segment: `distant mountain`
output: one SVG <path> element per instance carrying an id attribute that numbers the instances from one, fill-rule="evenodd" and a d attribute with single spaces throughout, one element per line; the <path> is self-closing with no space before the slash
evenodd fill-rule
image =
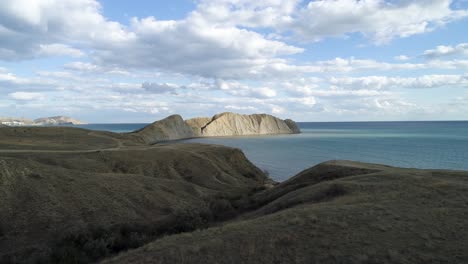
<path id="1" fill-rule="evenodd" d="M 21 126 L 28 125 L 26 126 L 35 125 L 74 125 L 85 124 L 84 122 L 65 116 L 56 116 L 52 117 L 48 117 L 40 118 L 33 120 L 25 118 L 9 117 L 0 117 L 0 123 L 1 125 L 12 126 Z"/>
<path id="2" fill-rule="evenodd" d="M 15 126 L 28 125 L 32 125 L 34 124 L 33 120 L 25 118 L 11 117 L 0 117 L 0 124 L 8 126 Z"/>
<path id="3" fill-rule="evenodd" d="M 74 119 L 70 117 L 64 116 L 53 116 L 55 117 L 51 117 L 39 118 L 34 120 L 34 124 L 39 125 L 76 125 L 85 124 L 84 122 Z"/>

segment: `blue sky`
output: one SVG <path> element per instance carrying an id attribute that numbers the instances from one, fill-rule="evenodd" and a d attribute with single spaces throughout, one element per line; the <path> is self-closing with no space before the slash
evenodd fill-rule
<path id="1" fill-rule="evenodd" d="M 110 1 L 106 0 L 5 0 L 0 11 L 0 116 L 13 116 L 34 118 L 57 115 L 67 115 L 89 122 L 151 122 L 177 112 L 185 117 L 210 116 L 218 112 L 267 113 L 300 121 L 447 120 L 468 120 L 468 0 L 392 0 L 320 0 L 316 1 L 282 0 L 249 1 L 245 0 Z"/>

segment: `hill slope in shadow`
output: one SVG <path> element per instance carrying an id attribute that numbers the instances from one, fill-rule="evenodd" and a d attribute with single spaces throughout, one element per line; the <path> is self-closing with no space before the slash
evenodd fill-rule
<path id="1" fill-rule="evenodd" d="M 250 202 L 251 211 L 224 225 L 200 231 L 165 237 L 140 248 L 108 260 L 103 263 L 463 263 L 468 262 L 468 252 L 464 249 L 468 242 L 468 221 L 468 172 L 405 169 L 346 161 L 331 161 L 316 166 L 301 173 L 287 181 L 253 196 Z"/>

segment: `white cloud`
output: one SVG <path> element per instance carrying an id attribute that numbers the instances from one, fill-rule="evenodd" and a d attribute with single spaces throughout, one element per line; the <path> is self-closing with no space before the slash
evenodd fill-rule
<path id="1" fill-rule="evenodd" d="M 360 1 L 356 0 L 328 0 L 306 1 L 293 0 L 289 1 L 272 0 L 258 1 L 236 0 L 204 0 L 193 14 L 210 23 L 234 25 L 251 28 L 262 27 L 273 28 L 277 33 L 271 33 L 277 38 L 283 38 L 278 33 L 294 32 L 297 38 L 304 40 L 317 41 L 327 37 L 343 36 L 353 33 L 360 33 L 371 38 L 377 44 L 385 43 L 397 37 L 406 37 L 431 31 L 455 20 L 468 16 L 468 10 L 452 9 L 452 0 L 436 0 L 428 1 L 424 0 L 402 1 L 367 0 Z"/>
<path id="2" fill-rule="evenodd" d="M 395 1 L 389 2 L 381 0 L 366 0 L 362 1 L 348 0 L 320 0 L 318 1 L 310 1 L 305 8 L 301 9 L 298 16 L 288 27 L 295 31 L 297 35 L 305 39 L 313 41 L 321 40 L 326 37 L 341 36 L 351 33 L 359 32 L 373 39 L 374 42 L 378 44 L 386 43 L 397 37 L 406 37 L 417 34 L 428 32 L 434 29 L 454 20 L 459 19 L 468 15 L 468 10 L 454 10 L 450 7 L 452 0 L 436 0 L 428 1 L 424 0 L 404 1 Z"/>
<path id="3" fill-rule="evenodd" d="M 445 56 L 456 55 L 467 55 L 468 53 L 468 43 L 462 43 L 455 46 L 446 46 L 442 45 L 438 46 L 434 49 L 432 49 L 424 51 L 423 55 L 428 58 L 432 59 L 433 58 L 437 58 Z"/>
<path id="4" fill-rule="evenodd" d="M 195 75 L 206 77 L 227 78 L 241 78 L 252 73 L 258 66 L 265 65 L 273 61 L 278 56 L 294 54 L 302 52 L 302 49 L 277 41 L 268 40 L 258 33 L 234 27 L 207 24 L 193 16 L 181 21 L 159 21 L 152 17 L 142 19 L 132 18 L 131 29 L 135 35 L 134 39 L 116 44 L 110 43 L 106 49 L 98 50 L 96 54 L 99 61 L 124 67 L 149 69 L 149 68 Z"/>
<path id="5" fill-rule="evenodd" d="M 467 10 L 455 10 L 448 0 L 422 1 L 345 0 L 291 1 L 279 0 L 252 1 L 242 0 L 203 0 L 196 2 L 198 7 L 184 18 L 177 20 L 158 20 L 152 17 L 131 19 L 128 26 L 103 17 L 99 3 L 95 0 L 3 0 L 0 12 L 0 60 L 20 60 L 48 56 L 80 57 L 79 61 L 71 61 L 62 67 L 51 71 L 38 71 L 35 76 L 20 76 L 0 67 L 0 86 L 4 101 L 19 100 L 35 109 L 46 108 L 46 103 L 39 104 L 36 99 L 41 98 L 53 103 L 59 109 L 88 109 L 118 111 L 123 108 L 126 113 L 142 113 L 162 115 L 172 112 L 190 113 L 211 113 L 228 109 L 245 112 L 266 112 L 280 115 L 294 113 L 298 116 L 304 113 L 370 114 L 377 112 L 391 114 L 392 107 L 403 113 L 426 110 L 401 98 L 392 88 L 467 88 L 467 76 L 460 73 L 468 70 L 468 61 L 456 56 L 466 55 L 467 44 L 440 46 L 417 54 L 399 55 L 391 62 L 364 58 L 340 58 L 316 61 L 293 60 L 303 49 L 304 40 L 314 41 L 329 37 L 347 37 L 356 34 L 362 34 L 378 44 L 387 43 L 393 39 L 427 32 L 467 15 Z M 422 54 L 431 60 L 417 60 Z M 447 60 L 442 56 L 453 56 Z"/>
<path id="6" fill-rule="evenodd" d="M 44 95 L 40 93 L 32 92 L 13 92 L 15 93 L 10 93 L 9 96 L 10 97 L 15 100 L 27 101 L 34 100 L 40 100 L 44 99 Z"/>
<path id="7" fill-rule="evenodd" d="M 85 62 L 81 62 L 77 61 L 79 62 L 73 62 L 65 64 L 64 67 L 65 69 L 70 70 L 82 72 L 100 72 L 102 68 L 97 65 L 90 63 Z"/>
<path id="8" fill-rule="evenodd" d="M 410 63 L 406 62 L 402 63 L 393 63 L 368 59 L 360 59 L 352 57 L 348 58 L 342 58 L 338 57 L 330 60 L 312 62 L 306 65 L 295 66 L 293 65 L 287 65 L 276 70 L 268 69 L 272 73 L 276 73 L 281 76 L 281 74 L 293 72 L 304 74 L 305 73 L 344 73 L 364 71 L 410 71 L 429 69 L 441 69 L 460 70 L 464 70 L 468 68 L 468 60 L 457 59 L 449 60 L 431 60 L 427 62 L 417 63 Z M 287 75 L 287 77 L 291 77 L 291 75 Z"/>
<path id="9" fill-rule="evenodd" d="M 202 0 L 195 11 L 192 15 L 209 22 L 210 23 L 228 25 L 234 26 L 239 25 L 246 27 L 277 27 L 280 25 L 291 22 L 293 13 L 297 11 L 297 6 L 302 0 L 264 0 L 260 1 L 238 0 Z"/>
<path id="10" fill-rule="evenodd" d="M 376 76 L 354 77 L 348 77 L 338 78 L 334 77 L 330 78 L 330 83 L 340 87 L 354 89 L 375 89 L 406 88 L 426 88 L 449 87 L 468 87 L 468 76 L 464 75 L 422 75 L 424 76 L 412 77 L 398 77 Z"/>
<path id="11" fill-rule="evenodd" d="M 250 112 L 258 111 L 258 109 L 252 106 L 246 106 L 232 105 L 228 105 L 224 107 L 224 108 L 228 110 L 241 111 L 252 111 Z"/>
<path id="12" fill-rule="evenodd" d="M 57 83 L 56 80 L 47 78 L 27 78 L 15 75 L 14 73 L 9 72 L 5 68 L 5 71 L 0 71 L 0 87 L 7 91 L 16 89 L 29 90 L 48 90 L 53 89 Z"/>
<path id="13" fill-rule="evenodd" d="M 236 81 L 226 81 L 218 79 L 213 85 L 219 89 L 231 95 L 243 97 L 266 98 L 276 97 L 277 93 L 276 90 L 268 87 L 251 87 Z"/>
<path id="14" fill-rule="evenodd" d="M 324 61 L 320 61 L 313 64 L 320 72 L 347 72 L 367 70 L 382 70 L 386 71 L 393 70 L 412 70 L 423 69 L 427 67 L 427 65 L 422 63 L 391 63 L 378 61 L 370 59 L 357 59 L 352 57 L 350 58 L 339 58 L 339 57 L 332 60 Z"/>
<path id="15" fill-rule="evenodd" d="M 29 59 L 37 56 L 54 55 L 64 55 L 63 53 L 78 55 L 77 50 L 69 45 L 73 43 L 81 43 L 97 48 L 112 42 L 116 43 L 132 37 L 132 33 L 125 31 L 123 26 L 116 22 L 109 21 L 100 14 L 100 4 L 94 0 L 3 0 L 0 12 L 0 59 L 9 60 Z"/>
<path id="16" fill-rule="evenodd" d="M 401 61 L 405 61 L 410 59 L 411 58 L 405 55 L 398 55 L 400 56 L 395 56 L 394 59 L 397 60 Z"/>
<path id="17" fill-rule="evenodd" d="M 252 88 L 250 91 L 250 95 L 262 98 L 268 98 L 275 97 L 277 94 L 275 90 L 267 87 L 261 87 L 257 88 Z"/>
<path id="18" fill-rule="evenodd" d="M 179 86 L 174 84 L 168 83 L 152 83 L 146 82 L 141 85 L 141 86 L 143 89 L 152 93 L 176 93 L 176 90 L 180 88 Z"/>
<path id="19" fill-rule="evenodd" d="M 39 52 L 38 54 L 42 56 L 65 56 L 76 57 L 80 57 L 84 56 L 84 54 L 81 50 L 67 46 L 69 45 L 54 43 L 56 44 L 40 44 L 39 47 Z"/>
<path id="20" fill-rule="evenodd" d="M 287 110 L 283 107 L 277 106 L 273 106 L 271 110 L 271 113 L 276 114 L 281 114 L 287 112 Z"/>
<path id="21" fill-rule="evenodd" d="M 75 61 L 76 62 L 71 62 L 64 65 L 63 68 L 67 70 L 73 71 L 86 74 L 104 74 L 125 75 L 130 75 L 130 72 L 119 67 L 113 66 L 112 65 L 108 66 L 102 66 L 95 64 L 87 62 Z"/>

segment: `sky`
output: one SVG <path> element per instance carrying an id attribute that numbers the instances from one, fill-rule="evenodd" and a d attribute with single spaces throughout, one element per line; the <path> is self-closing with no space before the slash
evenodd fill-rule
<path id="1" fill-rule="evenodd" d="M 31 118 L 60 115 L 70 116 L 91 123 L 134 123 L 151 122 L 176 113 L 184 117 L 209 116 L 226 111 L 246 114 L 265 113 L 298 121 L 349 121 L 468 120 L 468 0 L 321 0 L 311 1 L 289 0 L 174 0 L 170 1 L 76 0 L 2 0 L 0 11 L 0 115 Z"/>

